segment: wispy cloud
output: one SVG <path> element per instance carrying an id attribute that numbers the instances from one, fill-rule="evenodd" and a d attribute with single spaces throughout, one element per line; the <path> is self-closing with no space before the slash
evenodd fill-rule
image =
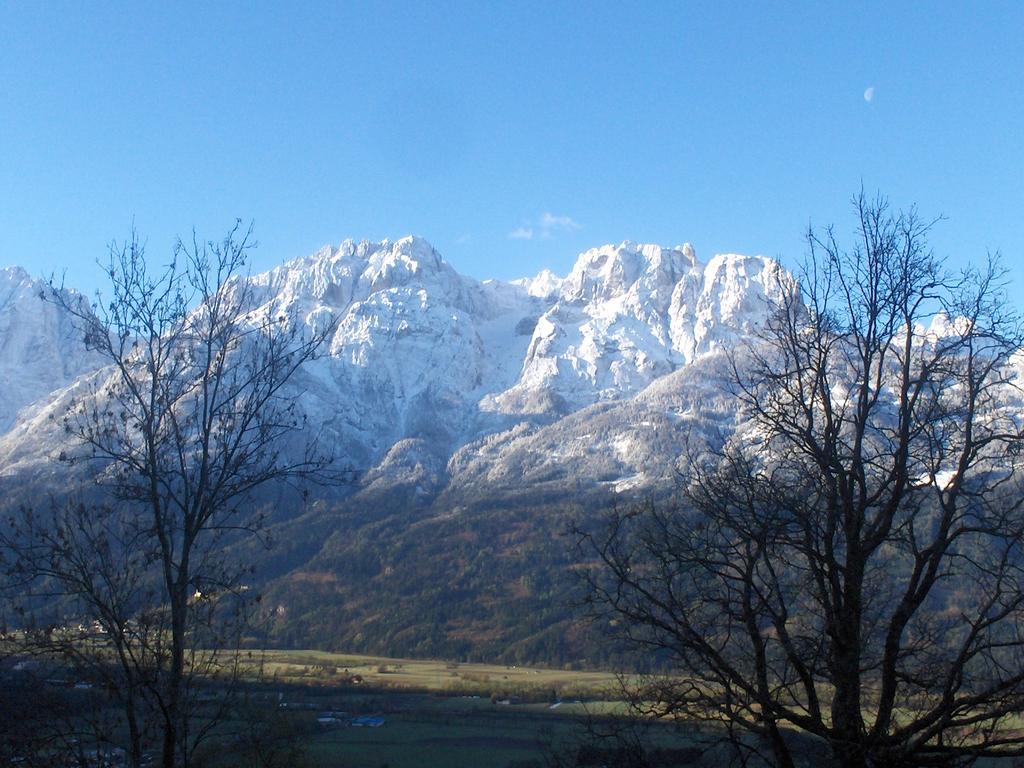
<path id="1" fill-rule="evenodd" d="M 572 232 L 582 228 L 580 224 L 567 215 L 557 215 L 545 210 L 536 221 L 526 221 L 521 225 L 507 234 L 510 239 L 523 240 L 532 240 L 536 237 L 543 238 L 549 238 L 557 233 Z"/>
<path id="2" fill-rule="evenodd" d="M 456 239 L 456 244 L 465 244 L 471 242 L 473 236 L 469 233 L 465 233 L 460 236 Z"/>
<path id="3" fill-rule="evenodd" d="M 521 226 L 509 232 L 508 236 L 510 239 L 521 240 L 533 240 L 534 232 L 533 227 Z"/>
<path id="4" fill-rule="evenodd" d="M 581 225 L 568 216 L 562 215 L 555 215 L 549 212 L 544 212 L 540 218 L 539 226 L 545 234 L 549 234 L 554 231 L 573 231 L 581 229 Z"/>

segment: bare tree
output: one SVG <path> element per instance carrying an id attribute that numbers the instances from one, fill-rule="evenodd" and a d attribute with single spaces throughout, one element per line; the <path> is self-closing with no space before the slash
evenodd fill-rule
<path id="1" fill-rule="evenodd" d="M 144 746 L 153 739 L 159 694 L 158 671 L 167 664 L 166 614 L 158 580 L 151 571 L 157 556 L 142 519 L 108 505 L 76 503 L 53 504 L 46 513 L 23 508 L 0 534 L 9 592 L 22 619 L 13 646 L 22 658 L 36 657 L 43 670 L 59 679 L 73 674 L 63 685 L 89 686 L 110 696 L 115 714 L 106 706 L 83 707 L 75 717 L 67 717 L 68 703 L 57 691 L 49 698 L 54 706 L 40 718 L 55 724 L 57 733 L 79 742 L 85 738 L 95 743 L 122 741 L 132 766 L 141 764 Z M 47 600 L 58 601 L 61 611 L 47 610 Z M 126 738 L 118 739 L 115 734 L 123 728 Z M 64 669 L 51 669 L 53 661 Z"/>
<path id="2" fill-rule="evenodd" d="M 88 645 L 65 625 L 44 638 L 80 665 L 90 662 L 121 704 L 131 737 L 130 758 L 138 765 L 147 728 L 158 733 L 163 767 L 186 766 L 213 719 L 193 717 L 199 702 L 196 681 L 218 675 L 232 681 L 250 599 L 247 569 L 223 555 L 225 546 L 244 534 L 264 536 L 261 493 L 297 480 L 325 480 L 330 460 L 312 440 L 303 442 L 304 426 L 294 390 L 287 387 L 300 367 L 313 358 L 333 328 L 308 329 L 300 319 L 259 310 L 253 285 L 243 273 L 252 235 L 236 226 L 221 242 L 177 244 L 172 263 L 153 272 L 135 235 L 125 245 L 112 247 L 107 271 L 111 296 L 91 313 L 55 289 L 43 298 L 60 303 L 80 324 L 86 343 L 110 363 L 72 402 L 62 422 L 70 444 L 60 457 L 70 464 L 88 463 L 108 503 L 58 505 L 50 516 L 28 511 L 15 518 L 5 540 L 8 571 L 20 584 L 22 596 L 48 591 L 65 596 L 102 638 L 102 654 L 87 654 Z"/>
<path id="3" fill-rule="evenodd" d="M 732 737 L 738 760 L 794 766 L 791 734 L 799 730 L 819 740 L 841 767 L 966 765 L 983 756 L 1024 755 L 1024 734 L 1014 722 L 1024 705 L 1024 515 L 1021 483 L 1022 405 L 1015 367 L 1022 340 L 1020 324 L 1005 303 L 1003 274 L 992 259 L 984 269 L 951 277 L 930 251 L 926 239 L 932 224 L 861 195 L 855 200 L 858 242 L 849 250 L 842 249 L 831 231 L 809 233 L 809 259 L 756 340 L 732 357 L 730 380 L 747 421 L 720 447 L 694 452 L 685 471 L 685 490 L 672 508 L 652 506 L 614 515 L 600 531 L 581 532 L 581 545 L 602 564 L 589 579 L 590 607 L 632 643 L 660 655 L 674 670 L 633 691 L 636 709 L 650 715 L 711 721 Z"/>

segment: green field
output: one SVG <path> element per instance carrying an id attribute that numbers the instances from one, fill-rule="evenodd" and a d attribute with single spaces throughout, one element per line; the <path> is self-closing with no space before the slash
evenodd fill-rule
<path id="1" fill-rule="evenodd" d="M 486 695 L 502 693 L 535 699 L 541 697 L 549 702 L 569 698 L 617 698 L 618 677 L 610 672 L 576 671 L 530 667 L 483 664 L 457 664 L 446 661 L 401 659 L 310 651 L 267 651 L 251 658 L 250 669 L 255 673 L 262 667 L 262 677 L 290 684 L 353 687 L 353 680 L 359 680 L 355 685 L 370 689 L 394 689 L 408 691 Z"/>

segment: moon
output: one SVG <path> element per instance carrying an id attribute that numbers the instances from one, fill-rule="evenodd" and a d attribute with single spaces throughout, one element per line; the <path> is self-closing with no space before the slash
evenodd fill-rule
<path id="1" fill-rule="evenodd" d="M 874 86 L 869 86 L 864 92 L 863 97 L 866 102 L 871 103 L 874 98 L 874 94 L 875 90 Z"/>

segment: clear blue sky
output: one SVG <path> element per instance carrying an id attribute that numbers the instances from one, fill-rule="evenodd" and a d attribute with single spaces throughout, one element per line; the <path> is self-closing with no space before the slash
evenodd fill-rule
<path id="1" fill-rule="evenodd" d="M 531 275 L 546 265 L 563 274 L 583 247 L 627 239 L 672 245 L 690 240 L 702 258 L 721 251 L 768 254 L 792 263 L 802 252 L 801 235 L 809 220 L 849 230 L 848 200 L 860 184 L 947 219 L 932 238 L 937 251 L 962 260 L 999 248 L 1017 273 L 1024 258 L 1024 4 L 902 3 L 482 3 L 169 3 L 0 3 L 0 265 L 19 263 L 37 273 L 67 268 L 69 282 L 89 289 L 99 280 L 93 264 L 111 239 L 125 237 L 133 221 L 155 257 L 167 253 L 176 233 L 221 234 L 236 217 L 255 221 L 260 247 L 253 266 L 259 270 L 347 237 L 377 239 L 415 233 L 427 237 L 459 271 L 481 278 Z"/>

